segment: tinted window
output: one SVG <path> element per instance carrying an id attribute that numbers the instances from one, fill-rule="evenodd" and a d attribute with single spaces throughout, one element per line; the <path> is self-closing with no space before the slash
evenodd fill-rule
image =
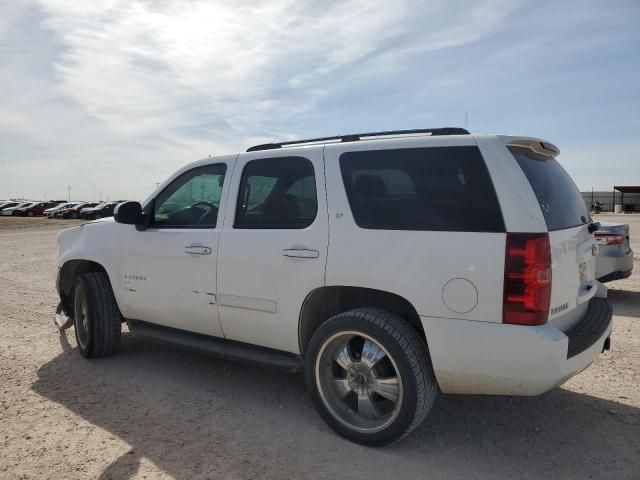
<path id="1" fill-rule="evenodd" d="M 217 222 L 218 212 L 226 168 L 226 164 L 216 164 L 199 167 L 184 173 L 167 186 L 156 198 L 154 207 L 153 224 L 159 227 L 173 227 L 214 228 Z"/>
<path id="2" fill-rule="evenodd" d="M 525 174 L 537 198 L 549 231 L 564 229 L 581 225 L 590 221 L 590 217 L 583 198 L 573 181 L 557 160 L 548 157 L 536 158 L 530 150 L 513 148 L 512 153 Z"/>
<path id="3" fill-rule="evenodd" d="M 477 147 L 434 147 L 428 148 L 350 152 L 341 155 L 340 164 L 347 195 L 356 222 L 360 227 L 369 229 L 496 232 L 505 232 L 502 215 L 492 183 L 482 157 Z"/>
<path id="4" fill-rule="evenodd" d="M 313 165 L 309 160 L 301 157 L 285 157 L 251 161 L 245 166 L 241 180 L 234 228 L 284 229 L 304 229 L 313 223 L 317 212 L 317 198 Z"/>

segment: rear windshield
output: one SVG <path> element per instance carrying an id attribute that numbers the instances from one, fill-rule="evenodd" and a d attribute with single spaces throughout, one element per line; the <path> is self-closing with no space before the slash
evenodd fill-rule
<path id="1" fill-rule="evenodd" d="M 536 196 L 545 219 L 549 231 L 561 230 L 586 224 L 591 220 L 583 198 L 572 179 L 556 159 L 547 157 L 538 159 L 534 157 L 530 150 L 513 148 L 511 151 L 527 178 Z"/>
<path id="2" fill-rule="evenodd" d="M 484 161 L 477 147 L 473 146 L 458 147 L 440 147 L 346 152 L 340 156 L 340 165 L 347 196 L 355 221 L 360 228 L 373 229 L 478 232 L 505 232 L 504 222 L 496 194 Z"/>

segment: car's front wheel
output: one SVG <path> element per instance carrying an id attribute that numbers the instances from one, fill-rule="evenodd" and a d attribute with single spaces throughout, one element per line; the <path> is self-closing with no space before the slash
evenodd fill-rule
<path id="1" fill-rule="evenodd" d="M 76 339 L 80 353 L 85 357 L 92 358 L 106 356 L 115 352 L 119 347 L 121 339 L 121 326 L 122 318 L 112 291 L 108 276 L 105 272 L 90 272 L 78 277 L 74 290 L 73 314 Z"/>
<path id="2" fill-rule="evenodd" d="M 389 444 L 402 438 L 419 425 L 429 413 L 435 401 L 437 386 L 430 362 L 426 343 L 403 319 L 387 311 L 370 308 L 360 308 L 336 315 L 323 324 L 316 332 L 311 340 L 305 355 L 305 371 L 308 387 L 315 405 L 325 422 L 339 434 L 355 442 L 372 446 Z"/>

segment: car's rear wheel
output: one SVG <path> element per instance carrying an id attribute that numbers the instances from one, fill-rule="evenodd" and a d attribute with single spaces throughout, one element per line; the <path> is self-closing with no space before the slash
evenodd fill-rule
<path id="1" fill-rule="evenodd" d="M 93 272 L 84 274 L 78 277 L 74 290 L 74 296 L 73 309 L 75 333 L 79 351 L 84 357 L 95 358 L 109 355 L 113 353 L 119 348 L 121 337 L 121 315 L 115 300 L 107 274 L 103 272 Z"/>
<path id="2" fill-rule="evenodd" d="M 33 217 L 34 215 L 35 214 L 31 211 L 29 211 L 28 214 L 29 217 Z"/>
<path id="3" fill-rule="evenodd" d="M 385 445 L 401 439 L 422 422 L 432 408 L 438 390 L 428 355 L 427 345 L 412 328 L 400 317 L 384 310 L 368 308 L 361 308 L 339 314 L 331 318 L 316 331 L 308 347 L 305 357 L 305 369 L 307 384 L 316 408 L 328 425 L 341 435 L 353 441 L 367 445 Z"/>

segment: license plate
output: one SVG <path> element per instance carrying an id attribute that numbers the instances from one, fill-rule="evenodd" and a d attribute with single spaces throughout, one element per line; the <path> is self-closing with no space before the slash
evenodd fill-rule
<path id="1" fill-rule="evenodd" d="M 579 264 L 579 279 L 581 288 L 586 288 L 587 284 L 587 266 L 586 262 L 584 262 Z"/>

